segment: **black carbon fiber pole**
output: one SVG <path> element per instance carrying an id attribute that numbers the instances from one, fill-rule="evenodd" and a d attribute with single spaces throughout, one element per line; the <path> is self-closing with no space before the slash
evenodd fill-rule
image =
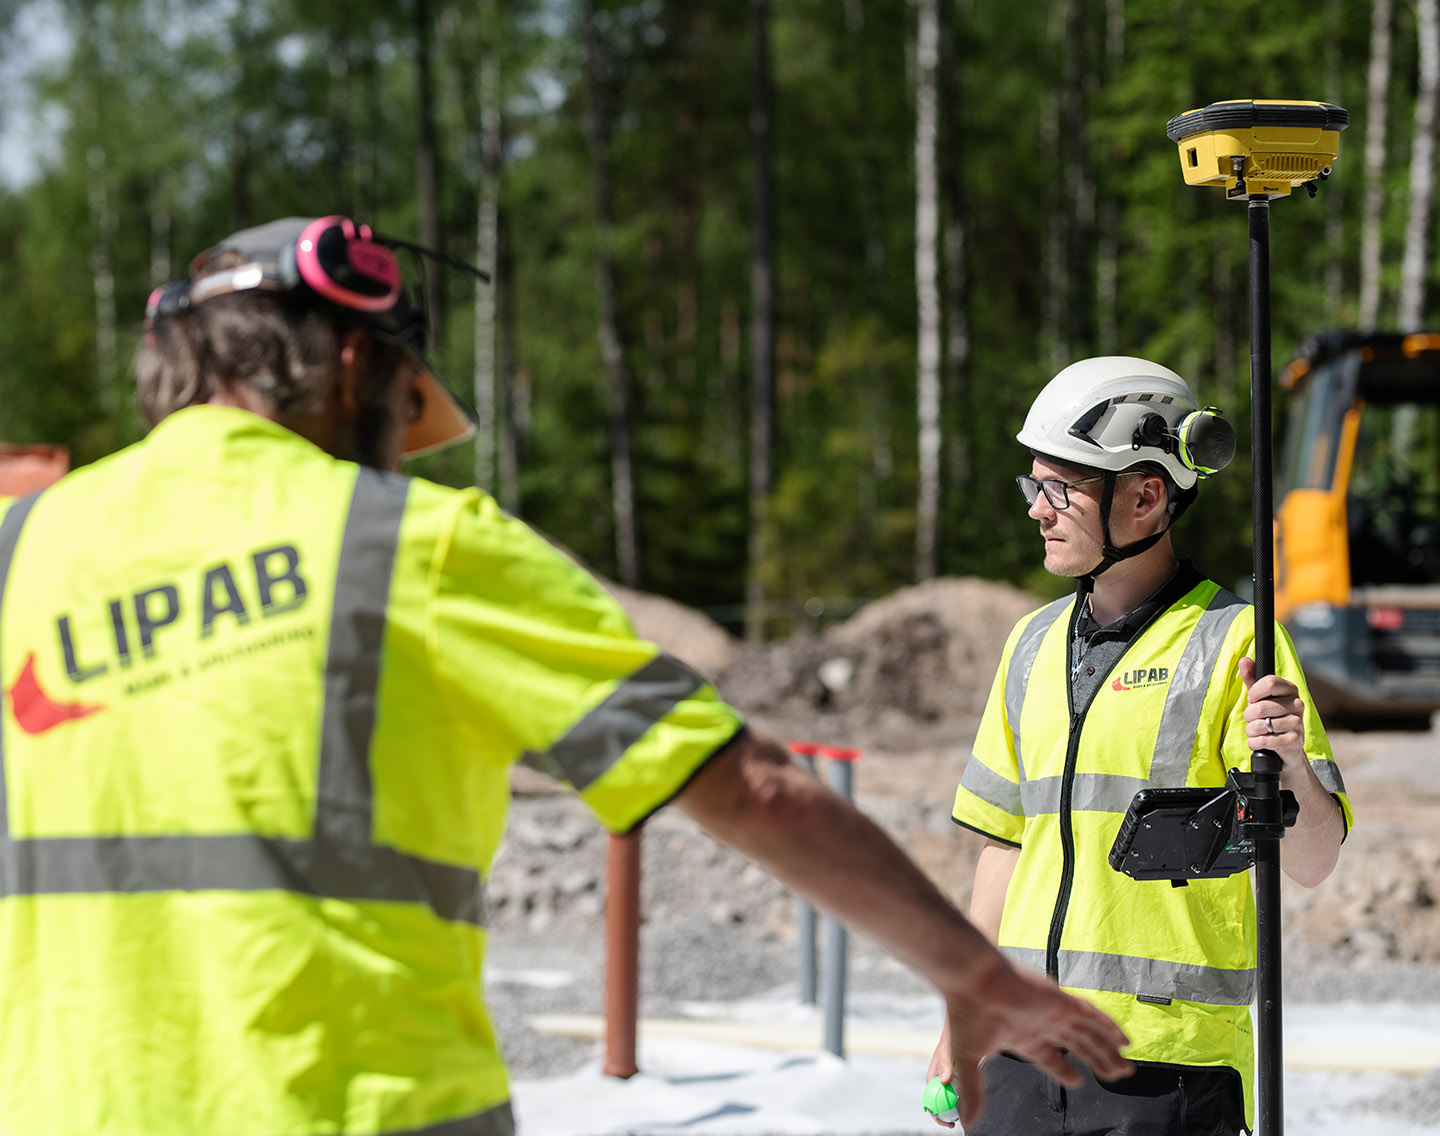
<path id="1" fill-rule="evenodd" d="M 1274 673 L 1274 591 L 1269 244 L 1269 199 L 1248 200 L 1249 236 L 1253 500 L 1252 504 L 1254 584 L 1255 656 L 1257 679 Z M 1258 1065 L 1257 1136 L 1283 1136 L 1283 1102 L 1280 923 L 1280 823 L 1259 827 L 1255 836 L 1255 884 L 1257 916 Z M 1252 754 L 1253 792 L 1252 803 L 1256 816 L 1274 820 L 1282 815 L 1279 791 L 1280 758 L 1268 749 Z"/>

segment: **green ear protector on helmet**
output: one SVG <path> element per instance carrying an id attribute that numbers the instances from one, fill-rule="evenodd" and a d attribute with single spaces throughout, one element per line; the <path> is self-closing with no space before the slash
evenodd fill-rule
<path id="1" fill-rule="evenodd" d="M 1163 416 L 1153 412 L 1145 415 L 1137 423 L 1132 440 L 1132 450 L 1151 447 L 1176 456 L 1182 464 L 1202 478 L 1218 472 L 1230 463 L 1236 451 L 1236 439 L 1233 429 L 1217 407 L 1205 407 L 1188 414 L 1171 430 Z"/>

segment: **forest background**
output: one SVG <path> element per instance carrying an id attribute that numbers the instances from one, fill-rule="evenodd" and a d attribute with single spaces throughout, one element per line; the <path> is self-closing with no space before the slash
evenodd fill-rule
<path id="1" fill-rule="evenodd" d="M 1440 30 L 1431 0 L 587 0 L 0 0 L 0 136 L 37 139 L 23 175 L 0 173 L 0 441 L 63 443 L 80 465 L 142 436 L 127 373 L 150 289 L 185 273 L 189 257 L 231 230 L 284 215 L 346 214 L 492 270 L 491 289 L 456 271 L 425 272 L 436 312 L 432 358 L 479 412 L 477 444 L 413 462 L 408 470 L 449 484 L 479 484 L 607 577 L 681 600 L 753 635 L 775 634 L 935 574 L 991 576 L 1054 595 L 1013 477 L 1029 466 L 1014 437 L 1033 394 L 1065 363 L 1095 353 L 1139 354 L 1172 366 L 1249 437 L 1246 210 L 1183 184 L 1166 120 L 1192 108 L 1231 98 L 1323 99 L 1351 111 L 1335 172 L 1318 194 L 1278 201 L 1272 221 L 1273 328 L 1277 369 L 1307 333 L 1340 325 L 1418 330 L 1436 265 L 1432 233 Z M 1179 543 L 1211 574 L 1232 585 L 1249 575 L 1249 468 L 1244 446 L 1233 467 L 1206 484 Z"/>

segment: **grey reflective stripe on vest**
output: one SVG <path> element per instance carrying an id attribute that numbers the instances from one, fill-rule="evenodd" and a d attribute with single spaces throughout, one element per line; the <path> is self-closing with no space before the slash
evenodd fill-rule
<path id="1" fill-rule="evenodd" d="M 1099 774 L 1076 774 L 1073 779 L 1071 800 L 1072 808 L 1077 811 L 1126 812 L 1136 792 L 1151 785 L 1143 779 L 1121 775 Z M 1062 778 L 1057 776 L 1024 782 L 1020 787 L 1020 795 L 1026 817 L 1059 813 Z"/>
<path id="2" fill-rule="evenodd" d="M 1254 999 L 1256 973 L 1253 967 L 1235 970 L 1099 952 L 1063 950 L 1059 952 L 1058 982 L 1064 987 L 1139 996 L 1158 997 L 1213 1005 L 1246 1006 Z M 1000 948 L 1003 955 L 1018 965 L 1044 972 L 1046 952 L 1042 949 L 1006 947 Z"/>
<path id="3" fill-rule="evenodd" d="M 409 482 L 362 467 L 352 496 L 339 555 L 324 679 L 324 702 L 317 787 L 316 837 L 354 846 L 369 843 L 373 818 L 373 789 L 367 756 L 374 731 L 383 639 L 391 578 Z"/>
<path id="4" fill-rule="evenodd" d="M 1196 623 L 1169 680 L 1166 703 L 1162 714 L 1149 776 L 1151 784 L 1158 787 L 1185 786 L 1187 779 L 1204 701 L 1220 651 L 1234 621 L 1247 603 L 1223 588 L 1218 590 Z"/>
<path id="5" fill-rule="evenodd" d="M 1014 742 L 1015 753 L 1021 781 L 1025 778 L 1024 757 L 1019 726 L 1030 675 L 1045 635 L 1064 611 L 1073 601 L 1073 597 L 1064 597 L 1039 610 L 1021 632 L 1011 656 L 1005 679 L 1004 694 L 1006 716 Z"/>
<path id="6" fill-rule="evenodd" d="M 0 525 L 0 613 L 3 613 L 6 586 L 9 578 L 10 569 L 21 529 L 39 493 L 33 493 L 14 500 Z M 0 895 L 9 894 L 12 875 L 12 866 L 4 854 L 9 845 L 8 804 L 3 746 L 4 730 L 0 724 Z M 10 696 L 8 690 L 0 690 L 0 712 L 7 709 Z M 0 677 L 5 673 L 5 660 L 0 656 Z"/>
<path id="7" fill-rule="evenodd" d="M 427 860 L 372 842 L 373 790 L 369 765 L 390 580 L 408 488 L 406 479 L 362 469 L 357 480 L 342 541 L 326 663 L 314 834 L 310 840 L 277 839 L 253 834 L 11 838 L 0 834 L 0 897 L 60 893 L 285 890 L 319 897 L 425 904 L 446 920 L 483 923 L 482 881 L 476 869 Z M 11 558 L 30 502 L 21 501 L 0 524 L 0 614 Z M 455 1130 L 489 1134 L 502 1129 L 478 1128 Z M 4 784 L 3 756 L 0 752 L 0 795 Z"/>
<path id="8" fill-rule="evenodd" d="M 515 1127 L 511 1105 L 506 1102 L 471 1116 L 431 1125 L 419 1129 L 387 1130 L 380 1136 L 514 1136 Z"/>
<path id="9" fill-rule="evenodd" d="M 686 665 L 662 653 L 620 682 L 607 696 L 576 723 L 545 753 L 546 764 L 556 766 L 577 790 L 583 790 L 598 779 L 636 743 L 657 722 L 706 684 L 704 680 Z"/>

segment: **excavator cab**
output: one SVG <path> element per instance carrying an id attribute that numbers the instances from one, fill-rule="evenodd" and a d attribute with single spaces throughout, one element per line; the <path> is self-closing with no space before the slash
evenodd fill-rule
<path id="1" fill-rule="evenodd" d="M 1440 336 L 1334 332 L 1309 338 L 1280 377 L 1289 412 L 1276 480 L 1276 612 L 1297 646 L 1319 711 L 1331 723 L 1409 726 L 1424 724 L 1440 705 Z"/>

